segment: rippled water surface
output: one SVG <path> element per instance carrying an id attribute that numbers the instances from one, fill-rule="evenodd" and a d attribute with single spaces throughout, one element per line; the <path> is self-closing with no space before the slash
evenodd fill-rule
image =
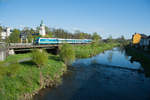
<path id="1" fill-rule="evenodd" d="M 144 71 L 144 67 L 150 67 L 149 63 L 147 64 L 143 67 L 143 62 L 138 61 L 134 61 L 132 56 L 129 56 L 125 50 L 120 48 L 114 48 L 113 50 L 109 50 L 94 57 L 86 59 L 79 59 L 73 63 L 72 67 L 70 67 L 68 73 L 64 76 L 62 80 L 62 84 L 61 84 L 57 87 L 52 88 L 43 90 L 39 95 L 35 97 L 35 100 L 150 100 L 150 78 L 145 76 L 147 76 Z"/>

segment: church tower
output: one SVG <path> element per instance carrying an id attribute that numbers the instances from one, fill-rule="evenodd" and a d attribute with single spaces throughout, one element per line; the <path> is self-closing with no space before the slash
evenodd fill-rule
<path id="1" fill-rule="evenodd" d="M 10 33 L 10 28 L 8 26 L 6 29 L 6 33 L 7 37 L 10 36 L 11 32 Z"/>
<path id="2" fill-rule="evenodd" d="M 40 25 L 40 29 L 39 32 L 41 36 L 45 36 L 46 34 L 45 29 L 45 25 L 43 24 L 43 20 L 42 20 Z"/>

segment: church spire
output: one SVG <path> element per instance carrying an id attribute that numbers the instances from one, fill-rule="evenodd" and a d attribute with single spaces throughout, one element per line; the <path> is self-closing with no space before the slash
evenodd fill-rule
<path id="1" fill-rule="evenodd" d="M 44 25 L 43 24 L 43 20 L 41 20 L 41 22 L 40 26 Z"/>
<path id="2" fill-rule="evenodd" d="M 45 36 L 46 34 L 45 29 L 45 25 L 43 24 L 43 20 L 41 20 L 40 29 L 39 31 L 40 35 Z"/>

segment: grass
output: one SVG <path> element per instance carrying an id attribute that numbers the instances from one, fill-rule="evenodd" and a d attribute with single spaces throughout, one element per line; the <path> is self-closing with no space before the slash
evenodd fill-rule
<path id="1" fill-rule="evenodd" d="M 27 53 L 29 54 L 19 54 L 8 56 L 5 61 L 6 62 L 14 61 L 18 61 L 25 58 L 30 58 L 31 57 L 31 53 Z"/>
<path id="2" fill-rule="evenodd" d="M 93 56 L 94 56 L 106 50 L 111 49 L 114 47 L 120 45 L 117 43 L 102 43 L 97 45 L 93 44 L 89 44 L 84 46 L 75 46 L 75 53 L 77 58 L 87 58 Z"/>
<path id="3" fill-rule="evenodd" d="M 0 99 L 3 100 L 13 100 L 22 99 L 31 97 L 31 94 L 37 91 L 47 85 L 49 85 L 53 83 L 49 81 L 54 81 L 57 75 L 57 77 L 62 76 L 63 72 L 62 70 L 66 70 L 66 67 L 63 62 L 60 61 L 58 56 L 51 55 L 49 54 L 48 64 L 41 68 L 38 68 L 32 61 L 28 61 L 19 63 L 20 66 L 19 71 L 16 72 L 16 76 L 12 77 L 11 77 L 7 75 L 3 75 L 3 77 L 0 81 Z M 29 53 L 27 54 L 21 54 L 17 55 L 9 56 L 5 62 L 5 63 L 9 61 L 14 60 L 13 58 L 15 57 L 16 60 L 22 59 L 28 57 L 30 57 L 31 54 Z"/>
<path id="4" fill-rule="evenodd" d="M 0 73 L 0 77 L 2 74 L 2 78 L 0 78 L 0 99 L 3 100 L 22 100 L 32 98 L 32 95 L 39 91 L 42 88 L 46 86 L 52 85 L 56 82 L 53 81 L 57 81 L 64 71 L 66 71 L 66 65 L 61 61 L 59 56 L 48 54 L 48 63 L 42 67 L 38 68 L 36 64 L 31 60 L 32 61 L 27 61 L 21 62 L 19 63 L 19 67 L 18 71 L 13 71 L 16 73 L 15 76 L 10 76 L 6 74 L 2 73 Z M 119 44 L 115 43 L 102 43 L 97 45 L 93 44 L 92 45 L 90 44 L 83 46 L 76 46 L 74 47 L 75 51 L 75 54 L 77 58 L 85 58 L 93 56 L 105 50 L 111 49 Z M 2 69 L 6 69 L 2 66 L 2 64 L 7 65 L 8 63 L 11 64 L 10 62 L 14 61 L 18 61 L 27 58 L 31 58 L 31 53 L 26 53 L 28 54 L 18 54 L 9 56 L 4 62 L 0 63 L 1 64 L 0 68 Z M 12 67 L 8 65 L 7 67 Z"/>

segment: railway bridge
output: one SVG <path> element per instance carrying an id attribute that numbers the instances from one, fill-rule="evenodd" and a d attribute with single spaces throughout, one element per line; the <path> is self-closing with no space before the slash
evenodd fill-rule
<path id="1" fill-rule="evenodd" d="M 52 52 L 52 50 L 57 53 L 60 45 L 63 45 L 61 44 L 49 44 L 35 45 L 32 43 L 9 43 L 7 47 L 9 48 L 7 48 L 8 50 L 8 54 L 10 54 L 11 55 L 16 53 L 14 52 L 28 51 L 32 50 L 33 49 L 44 49 L 51 50 Z M 82 43 L 78 44 L 80 43 L 75 43 L 71 45 L 86 45 L 84 43 L 80 44 Z"/>
<path id="2" fill-rule="evenodd" d="M 7 44 L 3 42 L 0 42 L 0 61 L 3 61 L 8 55 L 12 55 L 16 53 L 24 52 L 28 52 L 32 50 L 33 49 L 45 49 L 54 53 L 57 53 L 59 48 L 60 44 L 56 44 L 42 45 L 35 45 L 32 43 L 11 43 Z"/>
<path id="3" fill-rule="evenodd" d="M 56 52 L 58 51 L 60 44 L 55 44 L 41 45 L 35 45 L 32 43 L 10 43 L 8 46 L 8 53 L 11 55 L 15 54 L 15 52 L 24 52 L 29 51 L 33 49 L 42 49 L 51 50 L 52 52 L 52 50 Z"/>
<path id="4" fill-rule="evenodd" d="M 59 47 L 59 46 L 63 44 L 51 44 L 43 45 L 45 44 L 41 45 L 35 45 L 32 43 L 11 43 L 7 44 L 3 42 L 0 42 L 0 60 L 4 60 L 6 57 L 6 56 L 15 54 L 17 52 L 27 52 L 32 50 L 33 49 L 45 49 L 49 51 L 49 52 L 58 53 Z M 75 45 L 86 45 L 84 44 L 72 44 Z"/>

